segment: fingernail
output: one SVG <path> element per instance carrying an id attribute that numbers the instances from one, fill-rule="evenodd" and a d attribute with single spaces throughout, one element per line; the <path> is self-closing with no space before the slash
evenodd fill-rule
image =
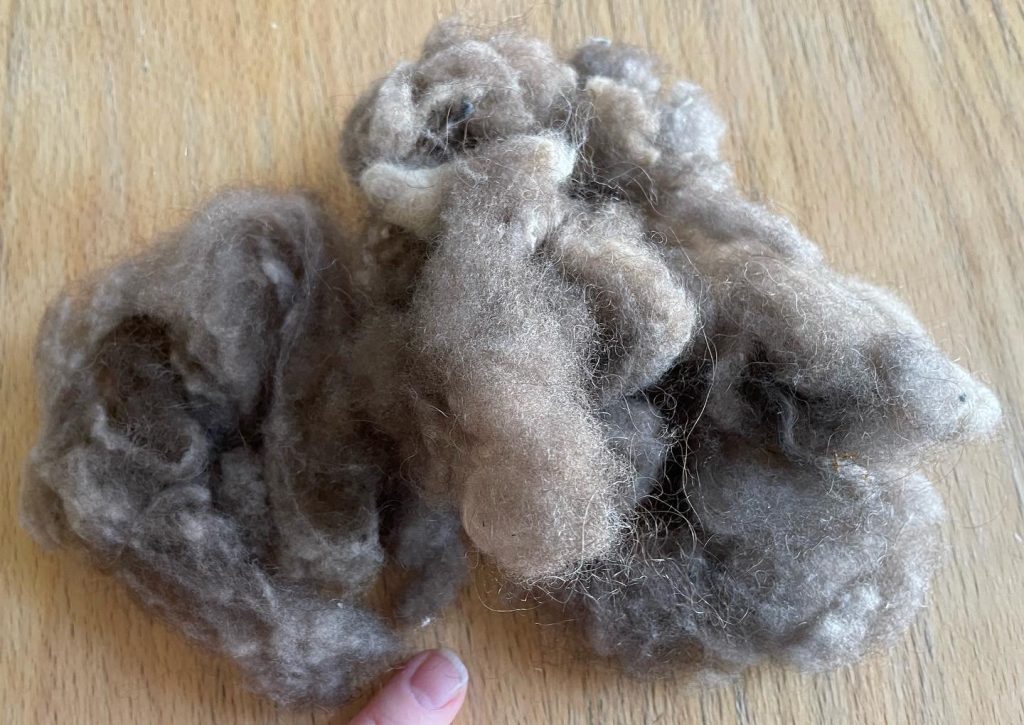
<path id="1" fill-rule="evenodd" d="M 429 656 L 419 663 L 409 680 L 409 686 L 417 702 L 426 710 L 437 710 L 448 704 L 466 685 L 468 681 L 467 669 L 455 653 L 446 649 L 432 651 Z"/>

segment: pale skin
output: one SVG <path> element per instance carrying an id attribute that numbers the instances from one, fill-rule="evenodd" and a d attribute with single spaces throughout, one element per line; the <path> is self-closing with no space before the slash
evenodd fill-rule
<path id="1" fill-rule="evenodd" d="M 457 655 L 449 650 L 427 650 L 412 657 L 353 719 L 350 725 L 447 725 L 452 722 L 464 703 L 468 682 L 468 672 Z"/>

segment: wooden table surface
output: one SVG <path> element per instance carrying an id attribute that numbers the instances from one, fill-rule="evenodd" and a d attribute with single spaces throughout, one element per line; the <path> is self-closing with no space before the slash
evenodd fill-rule
<path id="1" fill-rule="evenodd" d="M 995 386 L 1005 404 L 1006 424 L 999 439 L 937 463 L 934 477 L 949 506 L 949 561 L 935 585 L 930 605 L 897 648 L 855 667 L 814 677 L 764 666 L 731 687 L 690 692 L 678 681 L 635 682 L 602 665 L 575 663 L 525 615 L 492 610 L 480 579 L 440 624 L 419 634 L 422 645 L 447 644 L 463 654 L 473 675 L 462 723 L 699 723 L 888 722 L 1009 723 L 1024 719 L 1024 462 L 1021 427 L 1024 298 L 1022 102 L 1024 98 L 1024 7 L 1009 0 L 890 2 L 458 2 L 241 2 L 0 0 L 0 581 L 0 721 L 5 723 L 344 722 L 345 713 L 283 712 L 245 690 L 231 666 L 195 649 L 139 609 L 109 580 L 69 559 L 42 553 L 16 525 L 23 463 L 38 428 L 31 351 L 43 307 L 62 285 L 141 245 L 224 184 L 252 183 L 313 188 L 353 225 L 362 209 L 336 161 L 337 130 L 357 93 L 401 58 L 412 58 L 433 21 L 455 10 L 483 29 L 509 22 L 568 48 L 583 37 L 601 35 L 649 46 L 664 59 L 666 72 L 704 84 L 729 122 L 728 151 L 745 186 L 784 208 L 841 269 L 899 290 L 946 350 Z"/>

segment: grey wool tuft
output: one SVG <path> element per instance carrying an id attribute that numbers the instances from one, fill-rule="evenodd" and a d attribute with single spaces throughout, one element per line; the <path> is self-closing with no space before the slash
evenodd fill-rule
<path id="1" fill-rule="evenodd" d="M 451 602 L 465 572 L 455 518 L 448 512 L 427 510 L 419 496 L 390 474 L 393 444 L 362 428 L 347 375 L 354 321 L 340 270 L 328 253 L 331 231 L 318 209 L 303 197 L 244 191 L 225 193 L 201 210 L 185 228 L 58 299 L 50 308 L 40 331 L 37 361 L 46 416 L 40 441 L 33 452 L 23 499 L 23 522 L 46 545 L 72 544 L 87 550 L 97 565 L 113 572 L 140 600 L 198 642 L 239 662 L 256 688 L 287 704 L 341 703 L 402 653 L 392 626 L 357 601 L 388 560 L 416 572 L 397 606 L 420 618 Z M 382 512 L 378 502 L 386 498 L 400 502 Z M 438 553 L 427 567 L 422 559 Z"/>
<path id="2" fill-rule="evenodd" d="M 46 417 L 23 494 L 23 522 L 44 545 L 74 544 L 125 583 L 141 601 L 200 643 L 237 661 L 256 688 L 285 703 L 336 705 L 401 656 L 401 626 L 430 619 L 450 603 L 467 575 L 464 541 L 491 559 L 512 584 L 568 615 L 592 650 L 638 675 L 680 668 L 708 683 L 766 658 L 813 670 L 838 666 L 895 641 L 922 605 L 940 553 L 941 500 L 921 469 L 942 448 L 989 436 L 1001 418 L 996 397 L 938 349 L 907 308 L 888 293 L 830 270 L 816 246 L 770 209 L 743 198 L 718 150 L 724 126 L 699 88 L 685 82 L 662 88 L 654 60 L 638 49 L 592 39 L 564 63 L 543 43 L 507 32 L 480 39 L 449 20 L 430 33 L 419 61 L 400 65 L 359 99 L 344 128 L 342 161 L 368 199 L 372 214 L 359 238 L 343 238 L 308 198 L 257 191 L 224 192 L 177 232 L 56 300 L 42 324 L 37 362 Z M 402 588 L 391 610 L 375 611 L 361 597 L 385 568 L 402 572 Z"/>

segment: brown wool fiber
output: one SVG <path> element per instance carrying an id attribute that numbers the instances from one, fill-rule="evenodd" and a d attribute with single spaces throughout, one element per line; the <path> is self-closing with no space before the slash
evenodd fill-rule
<path id="1" fill-rule="evenodd" d="M 387 474 L 395 457 L 390 443 L 363 429 L 345 372 L 353 322 L 340 270 L 326 250 L 331 233 L 318 209 L 305 198 L 254 192 L 227 192 L 200 211 L 185 228 L 54 302 L 42 324 L 37 361 L 46 416 L 41 439 L 33 452 L 23 499 L 23 520 L 36 538 L 46 545 L 73 544 L 87 550 L 98 565 L 113 572 L 143 602 L 201 644 L 237 660 L 257 688 L 284 703 L 337 704 L 400 655 L 399 641 L 382 618 L 363 609 L 357 601 L 388 558 L 413 575 L 397 606 L 397 616 L 419 620 L 451 601 L 465 573 L 455 518 L 426 508 L 418 495 Z M 398 503 L 382 510 L 385 497 Z"/>
<path id="2" fill-rule="evenodd" d="M 885 292 L 835 273 L 789 222 L 741 196 L 717 146 L 725 128 L 698 87 L 683 82 L 662 89 L 654 60 L 638 49 L 593 39 L 563 63 L 542 42 L 506 32 L 482 39 L 447 21 L 431 32 L 419 61 L 400 65 L 361 98 L 343 129 L 343 162 L 368 199 L 372 214 L 360 238 L 343 239 L 308 198 L 255 191 L 222 193 L 179 231 L 55 301 L 42 324 L 37 357 L 45 417 L 23 495 L 24 523 L 44 545 L 74 544 L 125 583 L 139 599 L 197 641 L 238 661 L 255 687 L 282 702 L 337 705 L 401 655 L 400 626 L 427 620 L 450 603 L 467 575 L 464 540 L 494 561 L 510 582 L 575 621 L 588 647 L 639 675 L 678 667 L 707 682 L 769 657 L 810 671 L 845 664 L 898 638 L 922 603 L 938 560 L 942 502 L 920 469 L 942 448 L 991 435 L 1001 415 L 993 394 L 940 352 L 905 306 Z M 401 574 L 402 588 L 390 611 L 372 611 L 361 597 L 386 567 Z"/>

